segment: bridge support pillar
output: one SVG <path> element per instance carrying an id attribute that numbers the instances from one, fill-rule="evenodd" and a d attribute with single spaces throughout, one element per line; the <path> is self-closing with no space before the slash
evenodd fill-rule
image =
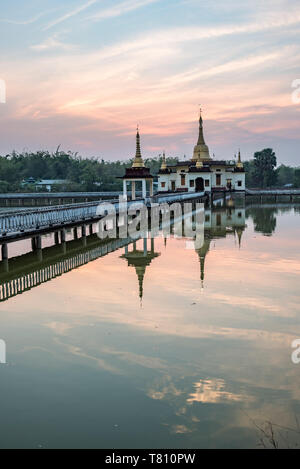
<path id="1" fill-rule="evenodd" d="M 9 259 L 3 259 L 0 263 L 0 271 L 3 272 L 7 272 L 5 273 L 9 272 Z"/>
<path id="2" fill-rule="evenodd" d="M 39 262 L 42 262 L 43 258 L 43 250 L 40 248 L 38 248 L 36 252 L 37 253 L 37 257 Z"/>
<path id="3" fill-rule="evenodd" d="M 31 245 L 33 252 L 36 248 L 36 240 L 34 236 L 32 239 L 31 237 Z"/>
<path id="4" fill-rule="evenodd" d="M 82 237 L 86 237 L 86 226 L 84 225 L 82 225 Z"/>
<path id="5" fill-rule="evenodd" d="M 74 227 L 73 231 L 74 233 L 74 239 L 78 239 L 78 232 L 77 227 Z"/>
<path id="6" fill-rule="evenodd" d="M 89 235 L 92 235 L 93 233 L 93 226 L 91 223 L 89 226 Z"/>
<path id="7" fill-rule="evenodd" d="M 42 247 L 42 239 L 41 235 L 40 235 L 36 237 L 36 249 L 41 249 Z"/>
<path id="8" fill-rule="evenodd" d="M 31 238 L 31 242 L 32 250 L 35 251 L 42 248 L 42 244 L 41 235 L 40 235 Z"/>
<path id="9" fill-rule="evenodd" d="M 8 258 L 8 248 L 7 243 L 3 244 L 2 244 L 1 248 L 2 260 L 7 260 Z"/>
<path id="10" fill-rule="evenodd" d="M 57 230 L 54 234 L 54 237 L 55 245 L 58 245 L 59 243 L 59 233 Z"/>
<path id="11" fill-rule="evenodd" d="M 65 232 L 66 234 L 65 229 L 64 229 L 60 231 L 61 243 L 65 243 L 66 239 L 64 238 L 66 238 L 65 234 Z"/>
<path id="12" fill-rule="evenodd" d="M 143 240 L 143 254 L 146 258 L 147 254 L 147 240 L 146 236 Z"/>

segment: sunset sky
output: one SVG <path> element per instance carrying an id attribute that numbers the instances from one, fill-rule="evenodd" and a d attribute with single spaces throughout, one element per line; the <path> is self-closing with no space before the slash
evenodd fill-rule
<path id="1" fill-rule="evenodd" d="M 0 155 L 13 151 L 46 149 L 53 150 L 60 144 L 64 150 L 71 150 L 85 156 L 94 156 L 113 160 L 133 157 L 136 125 L 140 127 L 143 156 L 156 156 L 165 149 L 167 156 L 190 157 L 197 138 L 197 122 L 200 103 L 203 110 L 206 142 L 217 158 L 232 158 L 240 146 L 243 159 L 251 158 L 254 151 L 273 146 L 279 163 L 299 165 L 300 121 L 300 105 L 292 101 L 292 82 L 300 77 L 300 3 L 296 0 L 253 0 L 246 2 L 233 0 L 77 0 L 14 0 L 2 3 L 0 13 L 0 40 L 1 56 L 0 79 L 5 81 L 7 89 L 6 104 L 0 104 Z"/>

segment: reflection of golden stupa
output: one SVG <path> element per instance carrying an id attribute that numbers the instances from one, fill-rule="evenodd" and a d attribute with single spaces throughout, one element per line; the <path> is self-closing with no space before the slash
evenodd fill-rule
<path id="1" fill-rule="evenodd" d="M 138 277 L 139 287 L 139 297 L 142 301 L 143 293 L 143 282 L 146 268 L 152 261 L 152 260 L 157 257 L 161 254 L 154 251 L 154 238 L 151 239 L 151 249 L 149 252 L 147 249 L 147 240 L 145 237 L 144 242 L 144 250 L 138 250 L 136 247 L 136 242 L 133 242 L 133 251 L 128 251 L 127 245 L 125 248 L 125 253 L 120 257 L 127 260 L 129 266 L 134 266 Z"/>
<path id="2" fill-rule="evenodd" d="M 207 254 L 209 250 L 211 239 L 207 237 L 205 237 L 202 246 L 199 248 L 194 250 L 198 253 L 200 264 L 200 271 L 201 285 L 203 289 L 205 271 L 205 259 Z"/>
<path id="3" fill-rule="evenodd" d="M 244 229 L 241 227 L 237 227 L 235 230 L 236 233 L 238 237 L 238 241 L 239 247 L 240 249 L 241 245 L 242 236 Z"/>

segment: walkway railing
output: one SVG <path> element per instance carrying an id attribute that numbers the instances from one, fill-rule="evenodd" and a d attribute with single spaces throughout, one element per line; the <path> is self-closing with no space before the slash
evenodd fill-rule
<path id="1" fill-rule="evenodd" d="M 21 232 L 26 230 L 50 227 L 57 225 L 61 225 L 65 223 L 70 223 L 92 218 L 96 216 L 96 212 L 99 202 L 86 202 L 88 203 L 74 204 L 59 206 L 47 207 L 23 210 L 19 212 L 5 212 L 0 215 L 0 235 L 15 232 Z"/>
<path id="2" fill-rule="evenodd" d="M 101 204 L 109 203 L 115 206 L 117 212 L 119 208 L 119 199 L 109 199 L 111 200 L 98 202 L 87 202 L 75 204 L 62 205 L 49 207 L 33 208 L 17 211 L 7 211 L 0 214 L 0 237 L 8 234 L 24 232 L 30 230 L 35 230 L 46 228 L 54 228 L 65 224 L 78 223 L 101 218 L 97 214 L 97 207 Z M 177 201 L 186 201 L 202 197 L 206 194 L 204 192 L 198 193 L 186 193 L 166 195 L 160 195 L 152 198 L 148 197 L 145 199 L 138 199 L 134 201 L 128 202 L 128 206 L 138 202 L 143 202 L 150 207 L 152 203 L 171 203 Z"/>
<path id="3" fill-rule="evenodd" d="M 300 195 L 300 189 L 252 189 L 246 189 L 246 194 L 251 195 Z"/>

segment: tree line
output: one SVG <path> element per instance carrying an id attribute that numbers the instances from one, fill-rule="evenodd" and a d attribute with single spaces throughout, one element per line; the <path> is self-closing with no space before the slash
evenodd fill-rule
<path id="1" fill-rule="evenodd" d="M 300 167 L 296 168 L 289 166 L 283 164 L 277 167 L 277 159 L 274 151 L 270 148 L 266 148 L 261 151 L 255 152 L 253 159 L 244 162 L 244 166 L 246 175 L 246 187 L 250 188 L 252 187 L 263 188 L 282 187 L 288 184 L 299 189 L 300 185 Z"/>
<path id="2" fill-rule="evenodd" d="M 63 190 L 68 191 L 118 191 L 122 189 L 122 181 L 116 177 L 123 175 L 126 167 L 132 166 L 132 159 L 124 161 L 109 161 L 99 158 L 84 158 L 79 155 L 70 151 L 66 152 L 58 148 L 55 152 L 43 151 L 18 153 L 14 151 L 10 154 L 0 157 L 0 192 L 15 192 L 36 191 L 36 183 L 41 179 L 65 180 Z M 283 165 L 277 167 L 276 155 L 272 149 L 268 148 L 254 154 L 253 159 L 243 162 L 246 174 L 246 187 L 258 187 L 263 188 L 276 186 L 281 187 L 287 184 L 291 184 L 295 187 L 300 187 L 300 168 L 295 168 Z M 162 158 L 160 154 L 156 157 L 145 159 L 145 165 L 149 167 L 152 174 L 156 175 L 161 165 Z M 174 164 L 179 160 L 176 158 L 167 158 L 167 164 Z"/>

